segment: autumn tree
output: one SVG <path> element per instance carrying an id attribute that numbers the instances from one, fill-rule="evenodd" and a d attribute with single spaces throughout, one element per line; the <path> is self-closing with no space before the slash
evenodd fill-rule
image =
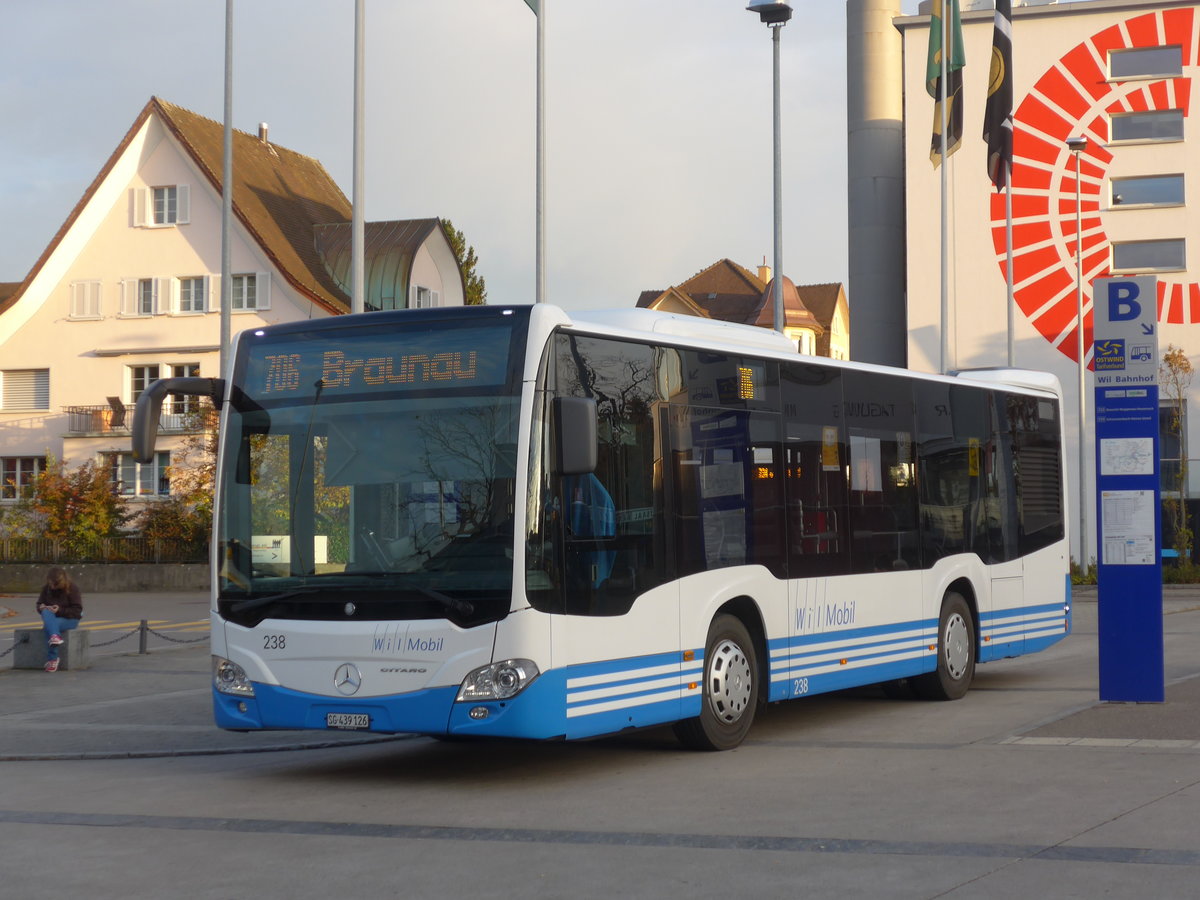
<path id="1" fill-rule="evenodd" d="M 468 246 L 463 232 L 456 229 L 450 220 L 444 218 L 442 222 L 463 277 L 465 296 L 464 301 L 466 305 L 485 305 L 487 300 L 487 291 L 484 279 L 476 271 L 477 257 L 473 246 Z"/>
<path id="2" fill-rule="evenodd" d="M 185 438 L 173 456 L 169 471 L 171 494 L 169 498 L 149 504 L 137 519 L 135 526 L 145 537 L 158 540 L 171 540 L 203 545 L 211 532 L 218 432 L 218 415 L 214 408 L 206 404 L 190 417 Z"/>
<path id="3" fill-rule="evenodd" d="M 35 481 L 33 495 L 29 498 L 26 512 L 40 527 L 42 536 L 62 541 L 71 549 L 83 549 L 97 539 L 117 535 L 130 517 L 107 469 L 90 460 L 71 470 L 59 460 L 50 457 Z"/>
<path id="4" fill-rule="evenodd" d="M 1194 374 L 1193 366 L 1183 348 L 1170 344 L 1162 355 L 1159 364 L 1159 381 L 1162 398 L 1167 403 L 1164 413 L 1167 417 L 1165 435 L 1174 443 L 1178 457 L 1178 465 L 1168 472 L 1166 483 L 1171 485 L 1171 496 L 1165 496 L 1161 502 L 1174 531 L 1173 548 L 1178 552 L 1180 564 L 1188 564 L 1194 536 L 1189 524 L 1185 501 L 1188 478 L 1188 460 L 1185 452 L 1184 415 L 1186 399 Z"/>

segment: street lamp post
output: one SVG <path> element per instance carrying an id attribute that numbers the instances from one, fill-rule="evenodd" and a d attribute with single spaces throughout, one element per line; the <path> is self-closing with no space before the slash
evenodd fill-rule
<path id="1" fill-rule="evenodd" d="M 1086 370 L 1083 300 L 1082 231 L 1080 173 L 1080 155 L 1088 147 L 1088 139 L 1083 136 L 1067 137 L 1066 144 L 1075 161 L 1075 197 L 1076 231 L 1075 251 L 1076 273 L 1077 339 L 1079 406 L 1078 470 L 1080 527 L 1079 531 L 1080 569 L 1085 575 L 1088 569 L 1087 506 L 1085 486 L 1086 480 Z"/>
<path id="2" fill-rule="evenodd" d="M 771 28 L 773 48 L 773 157 L 774 187 L 773 212 L 774 220 L 773 297 L 775 330 L 784 333 L 785 323 L 783 296 L 782 239 L 782 209 L 780 81 L 780 50 L 779 31 L 792 16 L 792 6 L 783 0 L 753 0 L 746 10 L 759 14 L 761 22 Z"/>

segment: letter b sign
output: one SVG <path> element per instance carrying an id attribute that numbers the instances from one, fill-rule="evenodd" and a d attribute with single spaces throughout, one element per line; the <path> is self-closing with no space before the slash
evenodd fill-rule
<path id="1" fill-rule="evenodd" d="M 1137 320 L 1142 315 L 1141 304 L 1137 299 L 1140 293 L 1139 285 L 1133 281 L 1122 281 L 1114 280 L 1109 284 L 1108 299 L 1109 303 L 1108 316 L 1110 322 Z"/>

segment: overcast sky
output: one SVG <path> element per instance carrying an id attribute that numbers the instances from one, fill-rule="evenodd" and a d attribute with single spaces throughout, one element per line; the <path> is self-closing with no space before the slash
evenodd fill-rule
<path id="1" fill-rule="evenodd" d="M 770 31 L 744 9 L 748 0 L 547 0 L 547 299 L 569 308 L 632 306 L 641 290 L 667 288 L 725 256 L 751 268 L 772 253 Z M 369 221 L 437 216 L 452 220 L 476 249 L 491 303 L 532 302 L 534 289 L 535 16 L 522 0 L 366 0 L 365 216 Z M 220 121 L 223 114 L 223 0 L 3 0 L 5 47 L 0 84 L 0 281 L 21 281 L 152 94 Z M 353 0 L 235 0 L 234 125 L 247 132 L 267 121 L 272 141 L 321 160 L 348 197 L 352 194 Z M 846 277 L 845 3 L 840 0 L 802 0 L 782 36 L 784 270 L 797 283 L 844 281 Z M 917 0 L 904 0 L 903 11 L 915 14 Z"/>

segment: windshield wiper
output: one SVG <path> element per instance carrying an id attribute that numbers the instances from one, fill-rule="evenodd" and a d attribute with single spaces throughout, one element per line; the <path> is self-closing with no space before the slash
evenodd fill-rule
<path id="1" fill-rule="evenodd" d="M 280 593 L 252 597 L 234 604 L 231 608 L 231 612 L 236 613 L 248 612 L 281 600 L 289 599 L 296 596 L 314 593 L 322 589 L 317 587 L 303 587 Z"/>
<path id="2" fill-rule="evenodd" d="M 470 602 L 449 596 L 431 588 L 414 584 L 406 584 L 404 587 L 442 604 L 446 607 L 465 616 L 471 615 L 474 611 L 474 606 Z"/>

